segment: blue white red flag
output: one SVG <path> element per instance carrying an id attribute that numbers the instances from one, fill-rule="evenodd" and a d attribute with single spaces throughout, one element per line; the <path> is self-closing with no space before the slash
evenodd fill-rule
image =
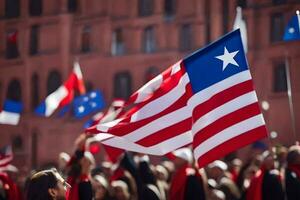
<path id="1" fill-rule="evenodd" d="M 181 60 L 153 79 L 133 95 L 128 101 L 134 103 L 133 107 L 121 117 L 111 122 L 96 125 L 86 130 L 90 133 L 99 133 L 95 137 L 104 144 L 109 146 L 132 151 L 155 155 L 164 155 L 186 145 L 192 144 L 194 156 L 201 168 L 212 161 L 253 142 L 267 136 L 264 119 L 261 113 L 243 48 L 239 29 L 226 35 L 222 38 L 208 46 Z"/>
<path id="2" fill-rule="evenodd" d="M 12 148 L 11 146 L 6 146 L 0 149 L 0 171 L 1 171 L 5 170 L 7 166 L 11 163 L 13 159 L 13 155 Z"/>
<path id="3" fill-rule="evenodd" d="M 47 96 L 44 102 L 43 102 L 36 108 L 35 113 L 41 116 L 45 116 L 48 117 L 52 115 L 58 108 L 61 108 L 71 103 L 74 97 L 74 90 L 78 90 L 80 94 L 84 94 L 85 92 L 85 87 L 83 81 L 82 75 L 79 64 L 80 63 L 76 62 L 75 61 L 72 73 L 70 75 L 66 81 L 56 90 L 52 93 Z"/>
<path id="4" fill-rule="evenodd" d="M 23 107 L 23 104 L 20 102 L 10 100 L 6 100 L 4 103 L 3 109 L 0 113 L 0 124 L 18 125 L 20 118 Z"/>

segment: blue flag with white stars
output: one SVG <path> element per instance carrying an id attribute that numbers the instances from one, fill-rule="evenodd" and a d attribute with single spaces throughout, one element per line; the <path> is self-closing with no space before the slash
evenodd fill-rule
<path id="1" fill-rule="evenodd" d="M 98 111 L 104 108 L 105 106 L 105 102 L 102 94 L 99 90 L 95 90 L 83 95 L 82 95 L 74 99 L 73 104 L 73 112 L 75 117 L 77 118 L 81 118 L 90 114 L 91 113 Z"/>

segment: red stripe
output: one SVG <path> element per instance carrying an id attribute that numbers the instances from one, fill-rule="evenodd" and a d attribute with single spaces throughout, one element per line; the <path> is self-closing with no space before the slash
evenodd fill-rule
<path id="1" fill-rule="evenodd" d="M 257 102 L 256 102 L 252 104 L 251 104 L 231 113 L 222 117 L 214 122 L 210 124 L 201 130 L 197 132 L 194 136 L 194 147 L 197 146 L 209 138 L 213 136 L 223 130 L 233 125 L 249 118 L 257 115 L 261 113 Z"/>
<path id="2" fill-rule="evenodd" d="M 193 118 L 197 119 L 209 112 L 217 107 L 222 105 L 231 100 L 249 92 L 253 91 L 253 87 L 251 79 L 247 81 L 243 82 L 233 86 L 223 91 L 216 94 L 208 100 L 199 105 L 194 109 L 193 114 Z"/>
<path id="3" fill-rule="evenodd" d="M 186 87 L 186 93 L 176 101 L 170 106 L 168 107 L 163 111 L 155 115 L 139 121 L 135 122 L 126 122 L 122 121 L 118 124 L 108 130 L 108 132 L 114 135 L 121 136 L 125 135 L 142 127 L 161 117 L 166 115 L 185 106 L 186 106 L 187 101 L 190 97 L 192 95 L 191 86 L 188 84 Z"/>
<path id="4" fill-rule="evenodd" d="M 190 130 L 191 126 L 191 118 L 189 118 L 187 119 L 182 121 L 178 123 L 168 127 L 160 130 L 136 142 L 136 143 L 146 147 L 149 147 L 160 143 L 173 137 L 177 136 Z"/>
<path id="5" fill-rule="evenodd" d="M 267 137 L 267 132 L 265 127 L 264 125 L 259 127 L 258 127 L 242 134 L 227 141 L 214 148 L 198 158 L 199 169 L 200 168 L 205 166 L 211 162 L 224 156 L 231 152 L 243 147 L 265 137 Z"/>

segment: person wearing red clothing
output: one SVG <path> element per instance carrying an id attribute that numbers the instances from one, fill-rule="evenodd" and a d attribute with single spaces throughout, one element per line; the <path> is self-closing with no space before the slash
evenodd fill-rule
<path id="1" fill-rule="evenodd" d="M 174 156 L 173 161 L 175 165 L 176 170 L 171 180 L 171 184 L 169 196 L 169 200 L 191 200 L 195 199 L 200 200 L 206 200 L 204 189 L 202 178 L 197 169 L 193 168 L 191 165 L 193 161 L 192 151 L 188 148 L 183 148 L 177 150 L 172 153 Z"/>
<path id="2" fill-rule="evenodd" d="M 252 179 L 249 187 L 246 194 L 246 200 L 270 200 L 268 199 L 277 200 L 284 200 L 285 198 L 281 182 L 281 178 L 278 170 L 275 170 L 274 165 L 274 159 L 272 154 L 268 151 L 267 151 L 263 153 L 263 162 L 261 166 L 260 170 L 257 171 L 255 175 Z"/>
<path id="3" fill-rule="evenodd" d="M 3 172 L 0 172 L 0 182 L 2 182 L 2 186 L 4 190 L 5 196 L 7 200 L 22 200 L 22 196 L 20 191 L 18 187 L 14 181 L 9 177 L 7 173 Z"/>

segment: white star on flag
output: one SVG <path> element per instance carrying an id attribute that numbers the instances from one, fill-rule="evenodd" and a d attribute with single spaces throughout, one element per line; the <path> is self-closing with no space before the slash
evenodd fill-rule
<path id="1" fill-rule="evenodd" d="M 223 66 L 222 70 L 224 71 L 228 65 L 228 64 L 232 64 L 236 66 L 239 66 L 235 60 L 234 59 L 234 58 L 239 51 L 240 50 L 229 53 L 226 47 L 224 47 L 224 53 L 225 54 L 214 57 L 216 58 L 223 61 Z"/>

